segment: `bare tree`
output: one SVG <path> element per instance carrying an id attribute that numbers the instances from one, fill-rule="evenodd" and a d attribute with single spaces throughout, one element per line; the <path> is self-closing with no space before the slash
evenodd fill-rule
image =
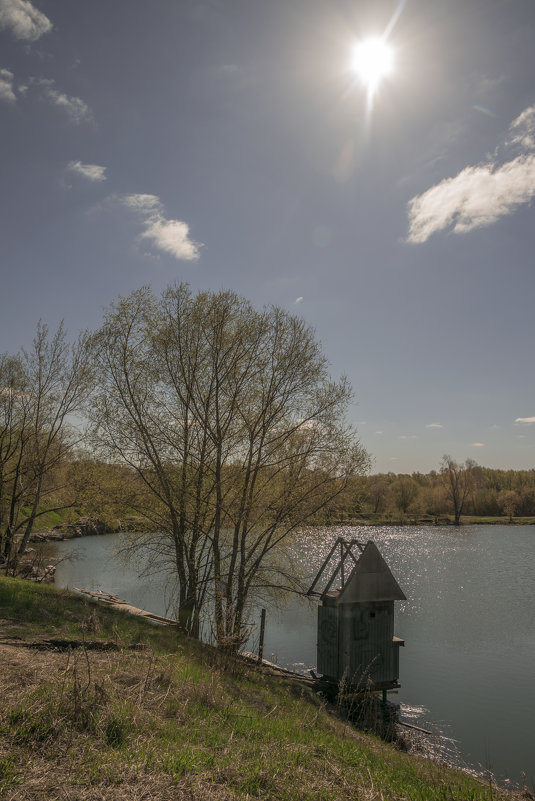
<path id="1" fill-rule="evenodd" d="M 376 514 L 385 510 L 388 493 L 389 485 L 384 476 L 380 475 L 371 476 L 367 485 L 368 501 L 371 511 Z"/>
<path id="2" fill-rule="evenodd" d="M 47 502 L 42 510 L 41 505 L 61 489 L 55 481 L 56 471 L 77 440 L 69 423 L 70 415 L 79 410 L 89 388 L 90 372 L 88 356 L 88 337 L 82 334 L 74 345 L 68 344 L 63 324 L 51 337 L 47 325 L 39 322 L 31 350 L 13 359 L 3 356 L 4 377 L 0 376 L 2 399 L 2 420 L 0 424 L 0 445 L 2 477 L 2 560 L 8 572 L 15 573 L 20 559 L 25 552 L 34 525 L 39 516 L 52 509 Z"/>
<path id="3" fill-rule="evenodd" d="M 181 368 L 166 381 L 165 354 L 160 352 L 162 333 L 162 310 L 148 287 L 144 288 L 110 306 L 105 316 L 104 324 L 94 339 L 98 376 L 98 386 L 89 411 L 94 424 L 93 441 L 101 455 L 128 465 L 137 473 L 143 489 L 132 502 L 133 507 L 148 518 L 157 533 L 143 538 L 143 545 L 153 552 L 155 559 L 171 566 L 178 580 L 179 594 L 179 621 L 184 629 L 196 637 L 199 632 L 200 611 L 206 594 L 211 567 L 209 555 L 210 543 L 202 533 L 211 527 L 213 516 L 214 477 L 208 469 L 213 460 L 213 446 L 194 413 L 192 391 L 201 386 L 207 394 L 202 403 L 210 403 L 211 389 L 206 383 L 206 366 L 201 348 L 204 332 L 201 316 L 195 319 L 180 307 L 177 323 L 185 353 L 178 353 Z"/>
<path id="4" fill-rule="evenodd" d="M 513 523 L 513 517 L 520 504 L 520 494 L 515 490 L 509 489 L 503 489 L 498 495 L 498 502 L 501 509 L 504 513 L 509 516 L 509 523 Z"/>
<path id="5" fill-rule="evenodd" d="M 418 501 L 420 489 L 418 484 L 410 475 L 399 475 L 390 486 L 390 491 L 392 495 L 395 506 L 402 515 L 406 514 Z"/>
<path id="6" fill-rule="evenodd" d="M 23 478 L 25 470 L 25 447 L 29 438 L 28 411 L 25 401 L 26 389 L 26 381 L 22 364 L 20 358 L 2 354 L 0 358 L 0 562 L 5 565 L 11 552 L 11 546 L 18 512 L 23 492 Z"/>
<path id="7" fill-rule="evenodd" d="M 451 503 L 453 507 L 454 517 L 454 525 L 459 526 L 461 517 L 467 497 L 472 493 L 475 480 L 475 474 L 474 470 L 477 466 L 474 460 L 468 459 L 462 464 L 457 463 L 449 455 L 444 455 L 442 460 L 441 473 L 444 483 L 447 498 Z"/>
<path id="8" fill-rule="evenodd" d="M 150 541 L 157 551 L 172 557 L 180 589 L 179 620 L 190 633 L 198 634 L 201 609 L 209 593 L 213 606 L 214 624 L 219 644 L 237 645 L 242 633 L 248 599 L 260 587 L 277 585 L 284 570 L 276 556 L 287 536 L 315 516 L 345 490 L 351 477 L 367 468 L 367 456 L 343 418 L 352 393 L 346 380 L 331 382 L 328 377 L 326 361 L 309 327 L 301 320 L 273 307 L 258 313 L 248 302 L 231 292 L 191 294 L 186 285 L 172 286 L 157 300 L 146 287 L 110 308 L 96 341 L 99 358 L 99 391 L 93 407 L 96 440 L 110 459 L 119 457 L 137 471 L 148 493 L 140 503 L 162 531 Z"/>

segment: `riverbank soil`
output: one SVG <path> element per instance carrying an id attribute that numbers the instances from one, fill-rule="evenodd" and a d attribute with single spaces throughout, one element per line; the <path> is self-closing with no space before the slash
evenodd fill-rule
<path id="1" fill-rule="evenodd" d="M 514 797 L 457 771 L 402 753 L 371 736 L 360 733 L 330 710 L 312 689 L 180 636 L 175 628 L 158 626 L 67 592 L 14 579 L 0 578 L 0 796 L 11 801 L 130 799 L 191 800 L 269 799 L 275 801 L 346 801 L 353 798 L 363 801 L 439 801 L 489 801 Z"/>

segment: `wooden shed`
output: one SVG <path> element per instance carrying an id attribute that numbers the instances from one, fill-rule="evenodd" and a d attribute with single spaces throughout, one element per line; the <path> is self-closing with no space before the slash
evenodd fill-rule
<path id="1" fill-rule="evenodd" d="M 394 602 L 406 598 L 377 547 L 371 540 L 364 544 L 355 540 L 348 542 L 338 539 L 308 593 L 318 596 L 322 602 L 318 609 L 317 668 L 326 680 L 337 683 L 343 680 L 350 687 L 375 690 L 385 690 L 399 687 L 399 647 L 405 644 L 403 640 L 394 636 Z M 338 565 L 322 593 L 313 591 L 338 547 L 340 551 Z M 353 568 L 345 581 L 344 566 L 348 558 Z M 341 574 L 341 588 L 331 591 L 332 583 Z M 358 554 L 353 553 L 355 545 L 358 549 Z"/>

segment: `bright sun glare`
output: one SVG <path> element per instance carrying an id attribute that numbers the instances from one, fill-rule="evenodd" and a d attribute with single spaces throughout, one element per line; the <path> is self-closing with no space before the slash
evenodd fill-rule
<path id="1" fill-rule="evenodd" d="M 352 70 L 356 73 L 367 88 L 369 93 L 373 94 L 382 78 L 391 72 L 393 65 L 393 52 L 391 47 L 387 45 L 383 38 L 377 37 L 373 37 L 365 40 L 355 45 L 352 56 L 351 63 Z"/>

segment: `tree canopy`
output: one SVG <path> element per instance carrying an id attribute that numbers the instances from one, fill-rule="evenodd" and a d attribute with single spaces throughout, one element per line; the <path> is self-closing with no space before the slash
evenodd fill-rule
<path id="1" fill-rule="evenodd" d="M 330 380 L 327 362 L 311 328 L 303 320 L 275 306 L 259 311 L 233 292 L 204 292 L 193 295 L 185 284 L 171 286 L 158 298 L 147 286 L 112 305 L 93 341 L 98 364 L 97 390 L 91 404 L 95 444 L 109 460 L 121 460 L 136 471 L 144 487 L 138 507 L 153 520 L 160 533 L 152 536 L 151 545 L 173 565 L 179 584 L 179 620 L 190 633 L 198 634 L 202 608 L 210 598 L 218 642 L 236 644 L 242 636 L 247 603 L 255 589 L 289 582 L 277 553 L 290 533 L 310 521 L 345 491 L 352 478 L 368 469 L 368 456 L 344 418 L 353 393 L 346 379 Z"/>

